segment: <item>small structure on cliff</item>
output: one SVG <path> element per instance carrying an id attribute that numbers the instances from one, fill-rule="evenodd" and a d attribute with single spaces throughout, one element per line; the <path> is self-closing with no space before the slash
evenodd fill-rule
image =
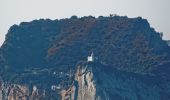
<path id="1" fill-rule="evenodd" d="M 87 62 L 93 62 L 94 60 L 94 56 L 93 51 L 90 56 L 87 57 Z"/>
<path id="2" fill-rule="evenodd" d="M 34 92 L 35 90 L 36 92 L 37 88 L 34 84 L 33 89 Z"/>
<path id="3" fill-rule="evenodd" d="M 60 85 L 56 86 L 57 85 L 51 85 L 51 90 L 53 90 L 53 91 L 61 89 L 61 86 Z"/>

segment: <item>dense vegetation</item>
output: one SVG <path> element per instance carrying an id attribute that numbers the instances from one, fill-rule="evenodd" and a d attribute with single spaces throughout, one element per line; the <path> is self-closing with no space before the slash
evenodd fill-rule
<path id="1" fill-rule="evenodd" d="M 92 52 L 94 52 L 96 58 L 96 62 L 100 62 L 104 65 L 111 66 L 119 70 L 129 72 L 141 74 L 155 74 L 156 72 L 163 73 L 168 72 L 170 64 L 170 49 L 166 42 L 162 40 L 161 33 L 156 32 L 149 24 L 146 19 L 142 19 L 141 17 L 135 18 L 130 18 L 118 16 L 114 16 L 106 17 L 100 16 L 97 18 L 91 16 L 78 18 L 77 16 L 72 16 L 71 18 L 67 19 L 54 20 L 46 19 L 35 20 L 31 22 L 23 22 L 19 25 L 13 25 L 9 30 L 6 36 L 6 39 L 4 43 L 1 48 L 0 64 L 1 72 L 3 76 L 11 74 L 11 75 L 26 72 L 29 70 L 49 69 L 50 71 L 56 68 L 65 70 L 63 69 L 75 68 L 76 64 L 81 61 L 86 61 L 86 57 Z"/>

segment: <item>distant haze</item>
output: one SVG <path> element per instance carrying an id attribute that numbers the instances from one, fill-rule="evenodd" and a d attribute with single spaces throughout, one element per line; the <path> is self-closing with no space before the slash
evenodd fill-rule
<path id="1" fill-rule="evenodd" d="M 136 17 L 140 16 L 146 19 L 150 22 L 151 26 L 155 28 L 158 32 L 163 32 L 164 34 L 164 39 L 170 39 L 170 12 L 169 14 L 170 6 L 170 0 L 0 0 L 0 45 L 2 44 L 5 38 L 5 34 L 6 34 L 10 26 L 14 24 L 18 24 L 21 22 L 26 21 L 31 21 L 31 20 L 43 18 L 58 19 L 69 17 L 73 15 L 77 15 L 78 17 L 91 15 L 96 17 L 101 15 L 104 16 L 109 16 L 109 14 L 117 14 L 121 16 Z"/>

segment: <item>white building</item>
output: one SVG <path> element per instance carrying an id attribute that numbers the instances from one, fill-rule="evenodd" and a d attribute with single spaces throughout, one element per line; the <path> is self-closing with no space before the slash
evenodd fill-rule
<path id="1" fill-rule="evenodd" d="M 51 86 L 51 90 L 55 91 L 57 89 L 61 89 L 61 88 L 60 84 L 59 86 L 53 85 Z"/>
<path id="2" fill-rule="evenodd" d="M 94 60 L 94 56 L 93 51 L 90 56 L 87 57 L 87 61 L 89 62 L 93 62 Z"/>
<path id="3" fill-rule="evenodd" d="M 34 92 L 35 90 L 36 92 L 37 88 L 34 84 L 33 89 Z"/>
<path id="4" fill-rule="evenodd" d="M 52 85 L 51 88 L 51 90 L 55 91 L 55 85 Z"/>

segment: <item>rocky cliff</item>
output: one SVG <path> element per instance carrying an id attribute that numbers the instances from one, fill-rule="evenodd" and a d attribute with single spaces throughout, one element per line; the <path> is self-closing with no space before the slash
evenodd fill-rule
<path id="1" fill-rule="evenodd" d="M 155 79 L 155 77 L 151 76 L 136 75 L 131 73 L 126 73 L 113 69 L 108 66 L 104 66 L 100 64 L 96 63 L 85 63 L 78 65 L 77 70 L 74 76 L 71 84 L 66 88 L 62 87 L 62 84 L 58 85 L 60 86 L 55 85 L 51 85 L 49 89 L 43 89 L 45 88 L 35 86 L 29 87 L 29 85 L 17 84 L 9 84 L 1 83 L 0 91 L 1 95 L 0 96 L 1 100 L 49 100 L 47 99 L 54 100 L 107 100 L 139 100 L 166 100 L 170 98 L 169 83 L 165 83 L 163 79 L 161 83 L 159 79 Z M 106 67 L 110 69 L 106 69 L 102 67 Z"/>
<path id="2" fill-rule="evenodd" d="M 23 22 L 19 25 L 13 25 L 9 30 L 6 36 L 6 39 L 0 49 L 0 100 L 166 100 L 170 99 L 170 80 L 169 76 L 170 68 L 170 48 L 167 43 L 167 41 L 162 40 L 162 33 L 157 32 L 152 28 L 150 26 L 146 19 L 142 19 L 141 17 L 135 18 L 128 18 L 125 16 L 115 16 L 105 17 L 101 16 L 97 18 L 91 16 L 78 18 L 75 15 L 70 18 L 55 20 L 45 19 L 35 20 L 31 22 Z M 87 57 L 93 52 L 94 56 L 92 62 L 87 61 Z"/>

